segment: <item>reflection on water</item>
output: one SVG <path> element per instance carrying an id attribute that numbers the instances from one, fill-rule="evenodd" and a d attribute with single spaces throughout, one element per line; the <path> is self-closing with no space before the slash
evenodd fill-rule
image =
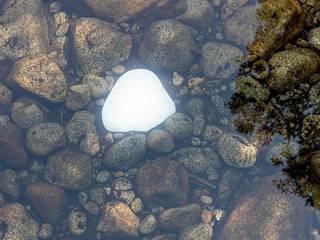
<path id="1" fill-rule="evenodd" d="M 134 0 L 100 1 L 90 0 L 53 2 L 33 0 L 25 9 L 26 0 L 0 0 L 0 95 L 0 215 L 0 239 L 37 239 L 39 227 L 43 239 L 52 230 L 52 239 L 177 239 L 181 240 L 210 239 L 230 240 L 237 239 L 271 240 L 296 239 L 319 239 L 319 216 L 316 209 L 320 209 L 320 29 L 320 5 L 317 1 L 279 0 L 186 0 L 168 1 Z M 101 108 L 114 83 L 123 72 L 135 68 L 148 68 L 155 72 L 176 104 L 178 113 L 170 117 L 156 130 L 146 133 L 113 133 L 105 131 L 101 122 Z M 11 212 L 19 212 L 17 219 L 13 219 Z M 9 205 L 15 201 L 23 205 Z"/>

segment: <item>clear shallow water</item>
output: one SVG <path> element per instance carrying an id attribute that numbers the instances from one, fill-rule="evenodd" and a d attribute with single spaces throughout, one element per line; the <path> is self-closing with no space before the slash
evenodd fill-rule
<path id="1" fill-rule="evenodd" d="M 214 239 L 219 239 L 219 235 L 230 214 L 237 205 L 238 199 L 249 189 L 255 178 L 277 173 L 283 174 L 285 180 L 275 182 L 273 191 L 292 192 L 303 199 L 300 204 L 314 205 L 309 191 L 304 188 L 307 182 L 313 183 L 314 179 L 310 172 L 310 166 L 306 163 L 299 165 L 295 164 L 296 161 L 316 150 L 315 146 L 305 147 L 307 143 L 301 140 L 301 131 L 302 121 L 306 114 L 301 114 L 308 111 L 316 113 L 305 101 L 307 96 L 303 89 L 296 93 L 297 99 L 286 98 L 282 101 L 281 94 L 274 92 L 270 98 L 276 101 L 273 105 L 277 111 L 263 112 L 266 108 L 265 103 L 258 104 L 249 97 L 234 93 L 232 87 L 238 75 L 249 75 L 251 63 L 246 62 L 242 65 L 238 64 L 236 71 L 223 79 L 212 79 L 208 78 L 198 87 L 204 91 L 199 95 L 186 94 L 180 97 L 178 95 L 182 88 L 177 88 L 167 83 L 171 81 L 172 76 L 170 72 L 152 68 L 162 80 L 169 94 L 178 102 L 177 107 L 178 111 L 185 111 L 184 104 L 195 96 L 199 96 L 206 102 L 207 106 L 205 114 L 211 123 L 226 132 L 235 132 L 241 134 L 249 139 L 256 139 L 260 133 L 266 133 L 268 141 L 260 145 L 256 163 L 253 168 L 245 169 L 232 168 L 225 164 L 217 171 L 218 179 L 210 182 L 206 174 L 198 174 L 196 179 L 191 181 L 191 192 L 200 189 L 206 189 L 214 199 L 214 209 L 224 209 L 226 218 L 221 222 L 216 221 L 214 228 Z M 198 49 L 194 49 L 197 55 L 193 63 L 200 64 L 199 47 L 209 41 L 215 41 L 232 45 L 242 50 L 244 56 L 248 53 L 246 45 L 240 45 L 230 39 L 221 39 L 220 35 L 224 36 L 224 21 L 215 20 L 211 31 L 198 29 L 196 36 Z M 285 141 L 287 139 L 297 142 L 301 151 L 289 159 L 284 156 L 284 161 L 280 163 L 274 158 L 274 165 L 266 160 L 266 153 L 273 144 Z M 236 182 L 230 198 L 219 202 L 219 186 L 221 178 L 224 172 L 231 169 L 242 177 Z M 226 118 L 230 122 L 239 116 L 239 107 L 251 102 L 257 109 L 257 117 L 244 120 L 248 123 L 252 119 L 251 128 L 241 128 L 242 125 L 224 124 Z M 73 114 L 62 105 L 51 105 L 44 101 L 38 100 L 50 109 L 49 120 L 65 124 Z M 56 239 L 93 239 L 96 234 L 94 228 L 89 227 L 87 233 L 80 237 L 60 236 L 59 232 L 66 236 L 66 229 L 58 227 Z M 137 56 L 136 44 L 130 58 L 124 64 L 127 69 L 146 67 Z M 135 18 L 131 23 L 138 22 L 141 26 L 141 34 L 150 21 L 155 20 L 153 14 L 146 12 L 147 17 Z M 211 96 L 220 96 L 224 100 L 226 113 L 221 114 L 211 101 Z M 90 109 L 97 114 L 97 129 L 101 137 L 106 133 L 99 119 L 101 108 L 94 107 Z M 185 70 L 187 71 L 179 73 L 187 80 L 193 77 L 204 77 L 202 72 Z M 191 145 L 191 140 L 177 142 L 176 149 Z M 319 228 L 319 224 L 314 216 L 309 216 L 313 228 Z M 144 159 L 155 159 L 162 155 L 149 152 Z M 283 116 L 289 111 L 293 112 L 294 118 L 290 120 Z M 1 67 L 1 75 L 6 76 L 5 68 L 9 65 L 4 63 Z M 89 218 L 90 226 L 94 226 L 95 218 Z M 219 17 L 220 7 L 215 7 L 215 14 Z M 14 97 L 20 96 L 20 90 L 14 90 Z M 304 239 L 309 239 L 310 231 L 306 230 Z M 272 55 L 268 54 L 263 58 L 268 60 Z M 76 200 L 76 193 L 70 192 Z M 296 37 L 289 41 L 294 44 Z M 22 90 L 21 95 L 29 95 Z M 81 205 L 74 200 L 74 205 Z M 73 11 L 66 7 L 66 11 Z M 25 203 L 24 199 L 18 200 Z M 247 4 L 253 4 L 253 0 Z M 292 128 L 291 122 L 295 124 Z M 252 129 L 256 129 L 251 134 Z M 73 146 L 76 150 L 78 146 Z"/>

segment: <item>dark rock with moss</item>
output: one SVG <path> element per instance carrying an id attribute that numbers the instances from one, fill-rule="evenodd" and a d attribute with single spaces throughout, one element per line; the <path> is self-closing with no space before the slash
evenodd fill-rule
<path id="1" fill-rule="evenodd" d="M 60 220 L 64 217 L 67 210 L 67 196 L 64 190 L 59 187 L 46 182 L 40 181 L 42 182 L 35 182 L 29 185 L 26 190 L 26 195 L 31 202 L 33 207 L 36 211 L 39 216 L 45 221 L 53 224 Z"/>
<path id="2" fill-rule="evenodd" d="M 84 153 L 66 150 L 62 150 L 50 156 L 49 156 L 46 168 L 44 175 L 45 179 L 51 183 L 61 186 L 65 189 L 70 190 L 81 190 L 87 188 L 91 184 L 92 180 L 92 164 L 91 159 L 88 155 Z"/>
<path id="3" fill-rule="evenodd" d="M 268 80 L 267 79 L 268 84 L 272 90 L 280 91 L 284 91 L 296 86 L 303 82 L 307 82 L 310 77 L 318 71 L 320 60 L 319 56 L 311 50 L 303 48 L 293 48 L 293 49 L 282 51 L 277 53 L 273 55 L 269 61 L 269 63 L 272 69 L 272 73 Z"/>
<path id="4" fill-rule="evenodd" d="M 139 47 L 139 54 L 141 59 L 148 64 L 152 65 L 154 67 L 171 71 L 182 71 L 187 69 L 191 64 L 193 60 L 193 55 L 192 51 L 194 44 L 194 42 L 191 29 L 176 20 L 162 20 L 153 22 L 150 27 L 146 30 L 141 43 Z"/>
<path id="5" fill-rule="evenodd" d="M 136 188 L 138 193 L 146 204 L 150 206 L 159 206 L 172 207 L 184 204 L 188 201 L 189 191 L 189 183 L 187 173 L 183 165 L 176 161 L 168 159 L 162 158 L 147 163 L 139 169 L 136 178 Z"/>
<path id="6" fill-rule="evenodd" d="M 268 100 L 270 95 L 270 91 L 267 87 L 263 86 L 260 82 L 249 76 L 248 77 L 242 76 L 241 76 L 236 79 L 235 84 L 236 84 L 236 88 L 235 92 L 239 94 L 243 94 L 246 98 L 255 100 L 258 102 L 264 101 Z"/>
<path id="7" fill-rule="evenodd" d="M 235 207 L 231 212 L 222 231 L 218 236 L 217 240 L 244 239 L 268 239 L 281 240 L 298 239 L 296 240 L 308 239 L 311 216 L 309 210 L 305 207 L 302 199 L 298 199 L 293 195 L 288 193 L 284 194 L 279 190 L 273 182 L 275 180 L 280 180 L 275 176 L 271 176 L 269 177 L 259 178 L 251 184 L 250 188 L 236 203 Z M 268 227 L 265 227 L 267 223 Z"/>
<path id="8" fill-rule="evenodd" d="M 78 18 L 75 22 L 71 29 L 72 42 L 71 40 L 73 57 L 72 59 L 74 67 L 77 73 L 82 76 L 89 73 L 100 73 L 109 69 L 127 59 L 131 53 L 132 43 L 131 36 L 115 29 L 108 23 L 98 19 L 92 18 Z"/>

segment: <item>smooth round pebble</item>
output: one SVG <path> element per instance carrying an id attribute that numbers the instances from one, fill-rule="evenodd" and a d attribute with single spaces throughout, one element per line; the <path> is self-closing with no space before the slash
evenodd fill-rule
<path id="1" fill-rule="evenodd" d="M 160 129 L 154 129 L 148 134 L 147 139 L 147 146 L 151 149 L 158 152 L 163 153 L 167 153 L 173 150 L 175 146 L 175 141 L 171 134 L 164 130 Z"/>

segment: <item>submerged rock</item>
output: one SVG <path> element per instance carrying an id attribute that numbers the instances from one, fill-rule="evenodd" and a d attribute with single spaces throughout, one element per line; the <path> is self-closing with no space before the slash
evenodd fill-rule
<path id="1" fill-rule="evenodd" d="M 146 31 L 139 47 L 139 54 L 141 59 L 145 62 L 157 68 L 172 71 L 181 71 L 187 69 L 191 65 L 193 58 L 192 49 L 194 45 L 194 42 L 191 30 L 186 26 L 176 20 L 163 20 L 159 21 L 154 21 L 151 25 Z"/>
<path id="2" fill-rule="evenodd" d="M 18 60 L 16 59 L 29 56 L 35 56 L 41 53 L 47 53 L 49 48 L 49 31 L 48 16 L 43 2 L 39 0 L 18 0 L 13 2 L 9 0 L 1 1 L 1 13 L 3 13 L 0 17 L 0 59 Z"/>
<path id="3" fill-rule="evenodd" d="M 55 103 L 64 101 L 67 93 L 67 83 L 64 74 L 57 63 L 55 62 L 46 55 L 40 55 L 36 57 L 24 58 L 16 61 L 13 67 L 9 76 L 9 80 L 14 82 L 22 88 L 47 100 Z"/>
<path id="4" fill-rule="evenodd" d="M 189 183 L 187 173 L 183 165 L 179 162 L 167 159 L 162 158 L 150 162 L 141 167 L 138 172 L 136 176 L 136 188 L 139 194 L 146 204 L 150 206 L 155 206 L 159 205 L 169 207 L 180 205 L 186 203 L 188 199 L 189 191 Z"/>
<path id="5" fill-rule="evenodd" d="M 158 152 L 162 153 L 166 153 L 170 152 L 174 149 L 175 145 L 175 141 L 172 136 L 171 134 L 164 130 L 160 129 L 154 129 L 148 134 L 147 141 L 147 146 L 151 149 Z"/>
<path id="6" fill-rule="evenodd" d="M 132 43 L 131 36 L 121 32 L 111 27 L 108 23 L 98 19 L 92 18 L 81 18 L 76 20 L 71 30 L 72 42 L 72 50 L 73 56 L 72 60 L 77 73 L 82 76 L 89 73 L 100 73 L 109 69 L 127 59 L 131 53 Z"/>
<path id="7" fill-rule="evenodd" d="M 11 90 L 4 85 L 5 84 L 0 83 L 0 112 L 1 114 L 5 113 L 9 113 L 11 112 L 12 100 L 12 94 Z"/>
<path id="8" fill-rule="evenodd" d="M 105 165 L 111 168 L 116 169 L 126 170 L 135 165 L 138 161 L 142 159 L 145 153 L 146 149 L 146 136 L 143 134 L 136 134 L 123 138 L 110 147 L 112 148 L 105 151 L 103 160 Z"/>
<path id="9" fill-rule="evenodd" d="M 29 214 L 25 207 L 18 203 L 11 203 L 13 204 L 8 204 L 0 208 L 0 222 L 6 226 L 6 230 L 4 232 L 3 239 L 6 240 L 38 240 L 39 225 Z"/>
<path id="10" fill-rule="evenodd" d="M 234 167 L 245 168 L 252 167 L 256 162 L 257 152 L 258 154 L 258 148 L 253 144 L 240 135 L 227 133 L 229 134 L 224 134 L 219 138 L 218 143 L 218 150 L 223 160 L 229 165 Z"/>
<path id="11" fill-rule="evenodd" d="M 49 222 L 53 224 L 62 219 L 64 216 L 67 209 L 67 197 L 65 191 L 61 188 L 57 186 L 50 184 L 46 182 L 34 182 L 27 187 L 26 191 L 26 195 L 31 202 L 34 208 L 39 215 L 44 221 Z"/>
<path id="12" fill-rule="evenodd" d="M 164 123 L 164 128 L 177 140 L 182 140 L 188 138 L 192 135 L 193 130 L 192 119 L 188 114 L 178 112 L 173 114 L 166 119 Z"/>
<path id="13" fill-rule="evenodd" d="M 214 9 L 212 5 L 209 1 L 205 0 L 186 0 L 187 6 L 185 13 L 178 17 L 178 19 L 185 23 L 197 28 L 204 29 L 209 28 L 214 18 Z"/>
<path id="14" fill-rule="evenodd" d="M 243 54 L 241 50 L 231 45 L 217 42 L 208 42 L 202 46 L 201 53 L 201 59 L 204 72 L 207 77 L 215 79 L 226 79 L 239 70 L 241 62 L 239 60 Z"/>
<path id="15" fill-rule="evenodd" d="M 125 203 L 116 201 L 117 202 L 110 202 L 105 205 L 103 209 L 103 212 L 99 221 L 97 228 L 97 230 L 101 232 L 105 235 L 109 237 L 121 237 L 125 238 L 126 237 L 132 238 L 138 236 L 138 227 L 140 223 L 140 220 Z"/>
<path id="16" fill-rule="evenodd" d="M 208 224 L 201 223 L 199 224 L 188 226 L 181 231 L 179 238 L 179 240 L 211 240 L 213 235 L 212 225 Z"/>
<path id="17" fill-rule="evenodd" d="M 308 239 L 305 233 L 309 234 L 310 221 L 311 217 L 310 213 L 305 207 L 303 202 L 289 193 L 285 194 L 282 192 L 273 184 L 272 180 L 278 179 L 275 177 L 268 177 L 264 178 L 261 178 L 252 184 L 250 190 L 238 200 L 235 207 L 230 214 L 222 231 L 218 236 L 217 240 L 252 239 L 259 239 L 264 240 L 271 239 L 275 240 Z"/>
<path id="18" fill-rule="evenodd" d="M 267 81 L 271 89 L 278 91 L 284 91 L 289 89 L 303 82 L 307 82 L 311 76 L 317 72 L 319 67 L 320 59 L 316 53 L 311 50 L 304 48 L 293 48 L 293 49 L 282 51 L 277 53 L 273 55 L 269 61 L 269 63 L 272 68 L 272 73 L 270 77 Z"/>
<path id="19" fill-rule="evenodd" d="M 255 5 L 244 6 L 238 9 L 231 17 L 226 20 L 226 26 L 225 24 L 227 38 L 239 44 L 247 46 L 252 53 L 258 56 L 262 57 L 279 48 L 286 42 L 302 30 L 304 19 L 304 15 L 299 2 L 295 0 L 267 0 Z"/>
<path id="20" fill-rule="evenodd" d="M 81 190 L 87 187 L 91 184 L 92 178 L 92 165 L 91 158 L 87 154 L 78 152 L 64 150 L 56 153 L 50 156 L 48 160 L 44 176 L 47 181 L 54 184 L 61 186 L 65 189 L 70 190 Z"/>

